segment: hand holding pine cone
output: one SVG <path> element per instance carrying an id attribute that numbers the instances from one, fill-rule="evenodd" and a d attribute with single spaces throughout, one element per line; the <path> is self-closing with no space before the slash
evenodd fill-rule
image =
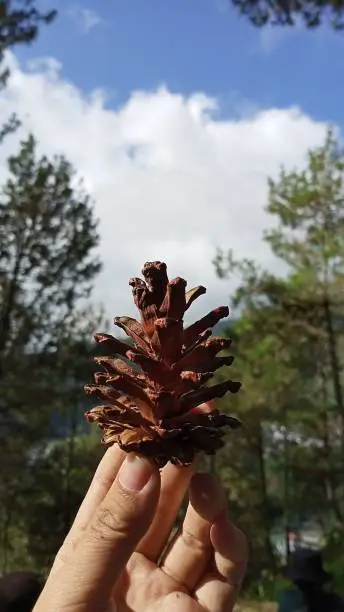
<path id="1" fill-rule="evenodd" d="M 103 431 L 103 443 L 109 446 L 116 442 L 125 452 L 136 452 L 151 457 L 161 468 L 169 461 L 178 465 L 189 465 L 199 451 L 211 455 L 224 445 L 225 427 L 236 428 L 241 425 L 238 420 L 211 408 L 211 400 L 222 396 L 228 392 L 235 393 L 240 389 L 241 383 L 229 380 L 210 387 L 204 385 L 219 367 L 232 364 L 232 356 L 218 357 L 219 352 L 230 347 L 231 340 L 212 336 L 212 327 L 229 314 L 229 307 L 219 307 L 188 327 L 183 328 L 183 316 L 194 300 L 207 291 L 202 285 L 186 292 L 186 281 L 179 277 L 169 281 L 165 264 L 160 262 L 145 263 L 142 273 L 145 280 L 135 278 L 130 280 L 135 303 L 141 313 L 141 322 L 128 317 L 116 317 L 114 322 L 132 338 L 134 346 L 127 344 L 107 334 L 96 334 L 95 339 L 111 356 L 96 357 L 95 362 L 103 367 L 105 371 L 95 374 L 95 384 L 85 386 L 86 393 L 97 396 L 104 403 L 86 413 L 88 420 L 97 423 Z"/>

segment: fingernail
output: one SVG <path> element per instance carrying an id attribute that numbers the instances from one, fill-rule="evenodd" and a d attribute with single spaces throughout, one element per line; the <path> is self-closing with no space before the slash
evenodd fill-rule
<path id="1" fill-rule="evenodd" d="M 226 506 L 226 495 L 217 478 L 212 475 L 199 473 L 194 476 L 191 482 L 190 495 L 190 503 L 197 509 L 198 513 L 208 520 L 214 520 L 216 516 L 218 516 Z"/>
<path id="2" fill-rule="evenodd" d="M 118 475 L 119 481 L 123 488 L 133 492 L 138 492 L 142 490 L 148 482 L 152 475 L 152 466 L 149 461 L 134 454 L 129 454 L 122 465 Z"/>

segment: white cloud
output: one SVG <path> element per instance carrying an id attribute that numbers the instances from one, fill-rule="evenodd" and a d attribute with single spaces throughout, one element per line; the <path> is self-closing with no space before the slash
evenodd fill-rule
<path id="1" fill-rule="evenodd" d="M 75 22 L 80 28 L 84 34 L 87 34 L 96 27 L 103 24 L 103 20 L 97 12 L 91 9 L 84 8 L 78 5 L 74 5 L 68 10 L 68 14 Z"/>
<path id="2" fill-rule="evenodd" d="M 281 163 L 289 167 L 303 163 L 306 150 L 321 143 L 327 126 L 310 118 L 297 108 L 267 109 L 240 119 L 222 119 L 216 101 L 202 92 L 187 96 L 173 93 L 163 87 L 155 91 L 134 92 L 121 108 L 115 110 L 107 108 L 104 94 L 100 90 L 87 95 L 61 77 L 59 63 L 50 59 L 30 65 L 30 71 L 23 70 L 11 56 L 12 74 L 7 90 L 0 98 L 0 122 L 14 110 L 25 120 L 20 136 L 28 130 L 33 131 L 39 142 L 40 151 L 49 155 L 63 151 L 83 177 L 96 202 L 96 213 L 100 220 L 101 244 L 100 253 L 105 265 L 103 272 L 97 283 L 97 295 L 105 304 L 110 316 L 134 313 L 128 283 L 128 277 L 137 276 L 145 260 L 162 259 L 167 261 L 171 276 L 183 275 L 190 285 L 205 284 L 209 293 L 192 308 L 193 315 L 227 302 L 230 286 L 216 278 L 211 261 L 214 255 L 216 246 L 233 248 L 238 256 L 249 256 L 268 266 L 272 265 L 271 257 L 260 237 L 269 220 L 264 212 L 267 194 L 267 176 L 276 176 Z M 5 159 L 9 152 L 16 150 L 18 136 L 8 138 L 0 151 L 0 180 L 4 175 Z"/>

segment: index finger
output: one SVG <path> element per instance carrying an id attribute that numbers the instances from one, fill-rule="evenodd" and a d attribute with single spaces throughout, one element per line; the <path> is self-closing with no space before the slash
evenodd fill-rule
<path id="1" fill-rule="evenodd" d="M 87 528 L 99 505 L 104 499 L 112 485 L 124 460 L 125 454 L 117 445 L 114 445 L 107 449 L 98 465 L 88 490 L 81 504 L 74 521 L 62 545 L 57 554 L 52 568 L 50 574 L 55 574 L 68 559 L 73 550 Z"/>
<path id="2" fill-rule="evenodd" d="M 92 612 L 106 607 L 112 590 L 141 538 L 148 528 L 153 518 L 160 492 L 160 475 L 156 466 L 151 462 L 139 456 L 129 455 L 123 463 L 115 480 L 105 498 L 98 507 L 83 536 L 79 541 L 73 553 L 58 573 L 48 579 L 34 612 L 45 612 L 49 610 L 74 610 L 80 612 Z"/>
<path id="3" fill-rule="evenodd" d="M 85 497 L 78 511 L 69 534 L 72 538 L 77 536 L 86 529 L 98 506 L 105 497 L 113 483 L 124 460 L 125 456 L 125 452 L 121 450 L 117 444 L 115 444 L 107 449 L 102 458 L 97 468 Z"/>

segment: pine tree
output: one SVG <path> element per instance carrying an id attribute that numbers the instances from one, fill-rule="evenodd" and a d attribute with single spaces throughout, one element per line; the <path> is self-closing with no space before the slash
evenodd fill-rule
<path id="1" fill-rule="evenodd" d="M 235 366 L 244 371 L 242 394 L 236 398 L 235 410 L 244 422 L 243 436 L 233 440 L 226 459 L 227 471 L 230 475 L 229 490 L 242 492 L 238 496 L 244 506 L 251 504 L 253 492 L 260 490 L 260 499 L 267 499 L 266 508 L 273 508 L 270 524 L 285 528 L 287 549 L 289 530 L 310 521 L 315 522 L 329 540 L 333 540 L 333 534 L 343 533 L 344 524 L 343 449 L 344 424 L 343 413 L 344 293 L 344 155 L 333 133 L 329 131 L 323 145 L 309 153 L 304 169 L 288 172 L 283 169 L 277 180 L 269 182 L 269 200 L 267 210 L 276 220 L 274 229 L 266 232 L 265 237 L 273 252 L 283 263 L 280 277 L 261 270 L 251 261 L 237 262 L 230 251 L 226 256 L 219 252 L 215 262 L 218 274 L 224 278 L 234 273 L 241 280 L 232 301 L 238 316 L 238 353 Z M 263 463 L 257 452 L 259 439 L 263 441 Z M 247 474 L 256 474 L 248 490 L 246 486 Z M 258 477 L 257 465 L 264 466 Z"/>
<path id="2" fill-rule="evenodd" d="M 55 10 L 41 11 L 35 4 L 33 0 L 0 0 L 0 91 L 6 86 L 10 72 L 8 67 L 2 69 L 6 52 L 21 44 L 31 44 L 37 37 L 41 25 L 52 23 L 58 14 Z M 15 131 L 21 122 L 16 115 L 14 113 L 0 129 L 0 145 L 6 135 Z"/>
<path id="3" fill-rule="evenodd" d="M 30 351 L 34 352 L 55 349 L 59 334 L 68 323 L 77 302 L 81 299 L 89 296 L 93 279 L 100 269 L 100 264 L 93 252 L 99 241 L 90 198 L 80 189 L 73 188 L 74 173 L 69 163 L 62 156 L 51 161 L 44 157 L 37 159 L 35 139 L 31 135 L 22 145 L 19 154 L 10 158 L 8 164 L 10 176 L 2 192 L 0 203 L 0 379 L 9 368 L 11 361 L 19 352 Z"/>
<path id="4" fill-rule="evenodd" d="M 58 415 L 77 408 L 82 392 L 82 386 L 90 372 L 85 362 L 91 353 L 85 348 L 98 318 L 87 304 L 93 282 L 101 267 L 96 253 L 99 237 L 91 200 L 77 181 L 72 166 L 61 156 L 51 160 L 37 155 L 35 139 L 31 136 L 21 144 L 20 152 L 8 160 L 9 176 L 0 196 L 0 436 L 3 441 L 2 480 L 0 487 L 1 526 L 2 549 L 5 553 L 10 545 L 9 532 L 15 523 L 20 496 L 25 488 L 25 476 L 28 472 L 30 461 L 39 447 L 54 434 L 54 424 Z M 8 561 L 5 557 L 3 563 L 4 569 Z"/>

